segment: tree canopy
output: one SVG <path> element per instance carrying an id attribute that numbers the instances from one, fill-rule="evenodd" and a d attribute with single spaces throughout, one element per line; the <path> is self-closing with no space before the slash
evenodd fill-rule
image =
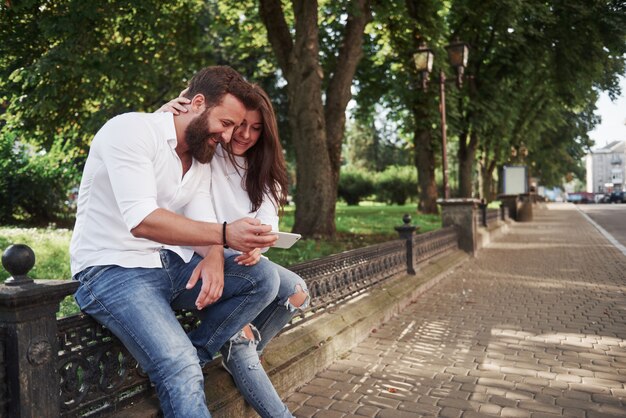
<path id="1" fill-rule="evenodd" d="M 0 3 L 0 135 L 4 138 L 3 155 L 11 156 L 10 141 L 30 144 L 20 159 L 48 152 L 79 168 L 94 133 L 109 118 L 125 111 L 152 111 L 179 92 L 196 70 L 211 64 L 229 64 L 268 90 L 277 110 L 281 133 L 295 182 L 296 230 L 307 236 L 333 236 L 337 185 L 342 164 L 360 154 L 373 160 L 363 166 L 378 170 L 411 159 L 418 174 L 419 210 L 436 213 L 441 190 L 441 132 L 437 83 L 439 71 L 454 80 L 454 69 L 449 66 L 444 47 L 457 38 L 470 45 L 470 59 L 463 89 L 447 84 L 447 111 L 450 161 L 458 174 L 456 195 L 493 198 L 498 190 L 492 179 L 502 165 L 522 162 L 513 153 L 522 148 L 529 150 L 523 161 L 543 185 L 557 185 L 568 172 L 583 177 L 580 159 L 592 144 L 587 134 L 599 120 L 593 113 L 599 90 L 619 95 L 618 77 L 625 73 L 626 41 L 626 6 L 622 0 L 522 0 L 390 0 L 386 2 L 362 0 L 241 0 L 109 0 L 18 0 Z M 435 69 L 425 92 L 412 56 L 424 41 L 435 53 Z M 354 118 L 346 144 L 346 114 Z"/>

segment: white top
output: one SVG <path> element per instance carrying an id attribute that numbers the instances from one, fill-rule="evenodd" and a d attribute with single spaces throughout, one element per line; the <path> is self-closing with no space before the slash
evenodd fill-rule
<path id="1" fill-rule="evenodd" d="M 172 113 L 145 114 L 141 113 L 127 113 L 114 118 L 105 124 L 94 137 L 86 163 L 79 190 L 76 222 L 70 246 L 71 270 L 73 275 L 90 266 L 111 264 L 129 268 L 136 267 L 154 268 L 162 266 L 158 251 L 163 248 L 172 250 L 188 263 L 194 253 L 191 248 L 165 245 L 143 238 L 136 238 L 129 232 L 148 215 L 159 207 L 196 220 L 211 222 L 216 221 L 212 206 L 210 183 L 211 169 L 209 164 L 201 164 L 194 159 L 190 170 L 182 177 L 182 163 L 175 151 L 177 142 Z"/>
<path id="2" fill-rule="evenodd" d="M 240 156 L 234 156 L 237 166 L 233 165 L 224 149 L 219 144 L 210 165 L 212 174 L 211 185 L 213 200 L 213 206 L 218 223 L 231 222 L 246 217 L 259 218 L 263 224 L 271 225 L 273 231 L 278 231 L 279 218 L 277 209 L 274 205 L 270 196 L 266 194 L 261 205 L 257 211 L 252 211 L 252 205 L 245 187 L 246 159 Z M 234 249 L 225 250 L 225 256 L 237 253 Z M 267 251 L 266 247 L 263 252 Z"/>

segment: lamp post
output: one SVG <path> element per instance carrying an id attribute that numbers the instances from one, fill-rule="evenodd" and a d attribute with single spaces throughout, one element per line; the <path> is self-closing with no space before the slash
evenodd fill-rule
<path id="1" fill-rule="evenodd" d="M 444 71 L 440 68 L 439 75 L 440 104 L 439 109 L 441 120 L 442 150 L 442 161 L 443 179 L 444 199 L 449 199 L 448 167 L 447 158 L 447 137 L 445 91 L 445 85 L 446 81 L 451 81 L 446 78 Z M 464 70 L 467 65 L 469 51 L 469 47 L 465 42 L 455 41 L 446 47 L 450 64 L 455 68 L 457 75 L 455 81 L 458 88 L 462 87 L 464 75 Z M 424 91 L 428 88 L 429 76 L 432 71 L 434 59 L 434 52 L 423 43 L 413 57 L 416 69 L 422 76 L 422 82 L 421 86 Z"/>

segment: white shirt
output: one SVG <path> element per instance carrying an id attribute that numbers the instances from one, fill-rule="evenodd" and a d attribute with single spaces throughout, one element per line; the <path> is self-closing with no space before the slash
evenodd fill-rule
<path id="1" fill-rule="evenodd" d="M 258 210 L 252 212 L 252 204 L 245 189 L 246 157 L 234 156 L 237 166 L 233 165 L 224 149 L 219 144 L 211 163 L 211 186 L 215 215 L 219 223 L 235 221 L 244 217 L 259 218 L 263 224 L 271 225 L 273 231 L 279 231 L 278 226 L 279 221 L 278 212 L 270 196 L 265 194 L 263 201 Z M 238 252 L 234 250 L 226 250 L 225 257 Z"/>
<path id="2" fill-rule="evenodd" d="M 181 161 L 175 151 L 177 142 L 172 113 L 143 114 L 139 113 L 128 113 L 116 117 L 107 122 L 94 137 L 86 163 L 79 191 L 77 216 L 70 246 L 71 270 L 73 275 L 88 267 L 98 265 L 117 265 L 128 268 L 137 267 L 155 268 L 162 267 L 158 250 L 165 248 L 175 251 L 187 263 L 194 253 L 191 248 L 165 245 L 146 239 L 135 237 L 129 232 L 142 222 L 144 218 L 158 208 L 166 209 L 196 220 L 215 222 L 210 191 L 210 164 L 201 164 L 194 160 L 190 169 L 183 178 Z"/>

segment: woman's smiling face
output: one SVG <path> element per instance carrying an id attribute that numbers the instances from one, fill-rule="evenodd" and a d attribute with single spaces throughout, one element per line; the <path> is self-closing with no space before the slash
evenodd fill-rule
<path id="1" fill-rule="evenodd" d="M 243 155 L 249 149 L 256 144 L 263 130 L 263 120 L 260 111 L 256 110 L 246 111 L 244 120 L 232 136 L 231 145 L 233 154 L 238 155 Z"/>

